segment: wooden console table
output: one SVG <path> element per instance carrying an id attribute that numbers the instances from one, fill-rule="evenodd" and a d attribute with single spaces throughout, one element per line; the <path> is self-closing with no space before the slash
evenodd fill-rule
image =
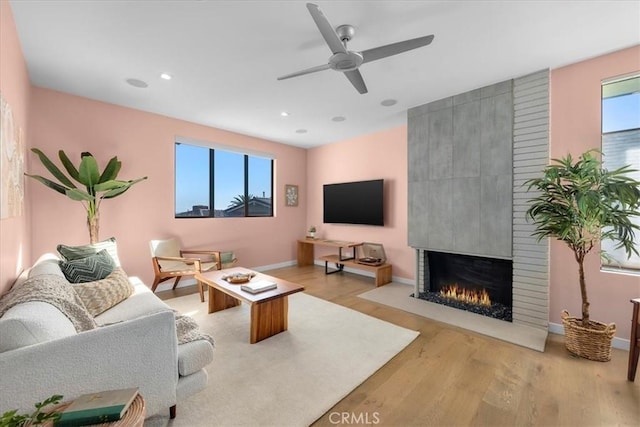
<path id="1" fill-rule="evenodd" d="M 354 242 L 323 239 L 315 239 L 307 238 L 298 240 L 297 263 L 298 266 L 314 265 L 314 246 L 317 245 L 333 247 L 338 249 L 338 257 L 342 260 L 353 259 L 353 256 L 348 258 L 343 258 L 342 251 L 343 248 L 352 248 L 363 245 L 361 242 Z M 354 254 L 355 256 L 355 249 Z"/>
<path id="2" fill-rule="evenodd" d="M 338 254 L 323 256 L 318 259 L 325 261 L 325 274 L 331 274 L 343 271 L 345 264 L 354 268 L 375 272 L 375 283 L 377 287 L 390 283 L 392 278 L 392 268 L 391 264 L 385 263 L 377 266 L 373 265 L 360 264 L 356 261 L 357 255 L 357 248 L 363 244 L 360 242 L 353 242 L 345 241 L 307 238 L 298 240 L 297 263 L 298 266 L 306 266 L 314 264 L 314 246 L 317 245 L 333 247 L 338 249 Z M 342 248 L 353 248 L 353 255 L 348 257 L 343 257 Z M 329 261 L 336 264 L 336 269 L 330 272 L 328 266 Z"/>

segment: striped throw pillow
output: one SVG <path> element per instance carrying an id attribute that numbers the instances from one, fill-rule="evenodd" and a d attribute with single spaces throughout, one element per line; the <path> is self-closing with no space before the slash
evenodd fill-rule
<path id="1" fill-rule="evenodd" d="M 62 258 L 66 260 L 74 260 L 87 257 L 88 256 L 93 255 L 104 249 L 106 249 L 109 254 L 114 259 L 115 265 L 119 267 L 121 265 L 118 257 L 117 246 L 115 237 L 110 238 L 97 243 L 78 246 L 71 246 L 58 244 L 57 249 Z"/>
<path id="2" fill-rule="evenodd" d="M 116 267 L 111 274 L 104 279 L 86 283 L 74 284 L 73 288 L 80 298 L 91 315 L 95 317 L 131 296 L 134 291 L 134 286 L 130 283 L 126 274 L 121 268 Z"/>
<path id="3" fill-rule="evenodd" d="M 80 283 L 91 282 L 103 279 L 113 272 L 116 266 L 114 261 L 106 250 L 101 250 L 100 252 L 80 259 L 59 262 L 60 268 L 68 281 L 72 283 Z"/>

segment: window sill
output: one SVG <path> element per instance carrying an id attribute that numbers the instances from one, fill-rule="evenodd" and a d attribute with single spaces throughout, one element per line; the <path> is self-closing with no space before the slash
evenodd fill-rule
<path id="1" fill-rule="evenodd" d="M 635 277 L 640 276 L 640 270 L 631 269 L 627 268 L 620 268 L 605 266 L 601 266 L 600 271 L 604 273 L 623 274 L 621 275 L 633 276 Z"/>

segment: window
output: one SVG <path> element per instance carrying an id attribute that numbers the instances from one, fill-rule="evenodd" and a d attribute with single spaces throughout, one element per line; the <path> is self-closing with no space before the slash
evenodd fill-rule
<path id="1" fill-rule="evenodd" d="M 602 88 L 602 142 L 603 164 L 606 169 L 612 170 L 627 165 L 631 165 L 633 169 L 640 170 L 640 75 L 603 83 Z M 610 262 L 604 262 L 604 265 L 611 267 L 640 270 L 640 257 L 635 254 L 628 260 L 624 249 L 614 249 L 615 244 L 610 241 L 602 242 L 602 248 L 615 260 Z M 640 171 L 629 173 L 632 178 L 640 181 Z M 636 232 L 636 246 L 640 245 L 640 233 Z M 640 218 L 635 217 L 631 219 L 640 226 Z"/>
<path id="2" fill-rule="evenodd" d="M 211 148 L 179 142 L 175 142 L 175 218 L 194 217 L 273 217 L 273 158 L 263 157 L 216 148 Z"/>

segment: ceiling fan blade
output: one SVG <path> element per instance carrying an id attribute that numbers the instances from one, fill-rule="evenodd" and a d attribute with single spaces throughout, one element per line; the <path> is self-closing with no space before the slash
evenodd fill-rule
<path id="1" fill-rule="evenodd" d="M 425 46 L 430 44 L 434 38 L 434 35 L 425 36 L 417 38 L 395 43 L 370 49 L 360 52 L 363 57 L 363 63 L 371 62 L 380 59 L 391 56 L 414 49 Z"/>
<path id="2" fill-rule="evenodd" d="M 330 64 L 324 64 L 322 65 L 313 67 L 303 70 L 282 76 L 278 77 L 277 80 L 282 80 L 307 74 L 325 70 L 330 68 Z"/>
<path id="3" fill-rule="evenodd" d="M 358 69 L 353 70 L 344 72 L 344 74 L 358 91 L 360 94 L 364 94 L 368 92 L 368 91 L 362 76 Z"/>
<path id="4" fill-rule="evenodd" d="M 345 47 L 340 40 L 335 31 L 327 19 L 317 5 L 311 3 L 307 3 L 307 7 L 320 32 L 331 50 L 334 54 L 339 52 L 346 53 L 347 51 Z"/>

